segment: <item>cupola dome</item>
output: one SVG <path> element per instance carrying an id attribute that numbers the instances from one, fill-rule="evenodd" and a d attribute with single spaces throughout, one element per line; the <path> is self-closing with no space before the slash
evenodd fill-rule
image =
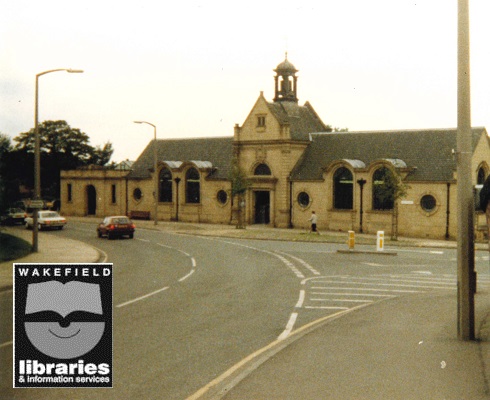
<path id="1" fill-rule="evenodd" d="M 298 102 L 297 95 L 297 81 L 296 72 L 299 72 L 294 66 L 287 58 L 287 52 L 284 61 L 279 64 L 273 72 L 276 72 L 275 81 L 275 95 L 274 100 L 275 102 L 286 101 Z"/>

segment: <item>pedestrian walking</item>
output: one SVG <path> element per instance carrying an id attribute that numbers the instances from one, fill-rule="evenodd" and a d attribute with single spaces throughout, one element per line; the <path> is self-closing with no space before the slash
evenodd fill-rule
<path id="1" fill-rule="evenodd" d="M 313 232 L 319 234 L 319 232 L 317 229 L 317 223 L 318 217 L 315 212 L 316 211 L 312 211 L 312 212 L 311 216 L 309 220 L 311 223 L 310 233 Z"/>

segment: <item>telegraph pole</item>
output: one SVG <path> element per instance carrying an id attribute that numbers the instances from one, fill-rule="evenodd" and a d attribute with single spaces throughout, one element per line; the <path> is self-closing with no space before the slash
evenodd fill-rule
<path id="1" fill-rule="evenodd" d="M 458 0 L 458 68 L 457 113 L 458 117 L 457 142 L 457 189 L 458 211 L 457 259 L 458 269 L 458 339 L 463 340 L 474 340 L 475 336 L 474 295 L 474 287 L 476 287 L 474 267 L 474 208 L 471 161 L 472 151 L 471 114 L 470 97 L 470 54 L 469 49 L 470 45 L 469 34 L 469 0 Z"/>

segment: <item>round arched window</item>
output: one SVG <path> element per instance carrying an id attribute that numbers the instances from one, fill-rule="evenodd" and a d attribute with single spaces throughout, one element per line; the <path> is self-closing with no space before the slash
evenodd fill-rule
<path id="1" fill-rule="evenodd" d="M 304 208 L 308 207 L 308 206 L 310 203 L 310 196 L 305 192 L 300 192 L 298 195 L 297 200 L 299 205 Z"/>
<path id="2" fill-rule="evenodd" d="M 436 200 L 434 196 L 430 195 L 425 195 L 421 198 L 420 203 L 420 204 L 423 210 L 427 212 L 433 212 L 436 207 Z"/>
<path id="3" fill-rule="evenodd" d="M 263 163 L 257 166 L 254 171 L 254 175 L 267 176 L 272 175 L 271 171 L 268 165 Z"/>
<path id="4" fill-rule="evenodd" d="M 228 197 L 227 192 L 224 190 L 219 190 L 217 194 L 217 199 L 219 203 L 223 205 L 227 203 Z"/>
<path id="5" fill-rule="evenodd" d="M 142 192 L 140 188 L 136 188 L 135 190 L 134 188 L 133 194 L 133 198 L 136 200 L 141 200 L 142 196 Z"/>

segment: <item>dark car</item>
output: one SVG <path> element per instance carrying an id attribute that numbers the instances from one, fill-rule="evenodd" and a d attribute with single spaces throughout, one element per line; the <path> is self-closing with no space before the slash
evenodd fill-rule
<path id="1" fill-rule="evenodd" d="M 105 218 L 97 227 L 97 234 L 99 238 L 105 236 L 109 239 L 113 239 L 117 237 L 127 236 L 131 239 L 134 237 L 135 227 L 134 223 L 126 216 L 110 216 Z"/>
<path id="2" fill-rule="evenodd" d="M 27 216 L 25 211 L 19 208 L 9 208 L 0 216 L 0 220 L 2 224 L 7 225 L 11 225 L 20 223 L 20 224 L 24 223 L 24 220 Z"/>

